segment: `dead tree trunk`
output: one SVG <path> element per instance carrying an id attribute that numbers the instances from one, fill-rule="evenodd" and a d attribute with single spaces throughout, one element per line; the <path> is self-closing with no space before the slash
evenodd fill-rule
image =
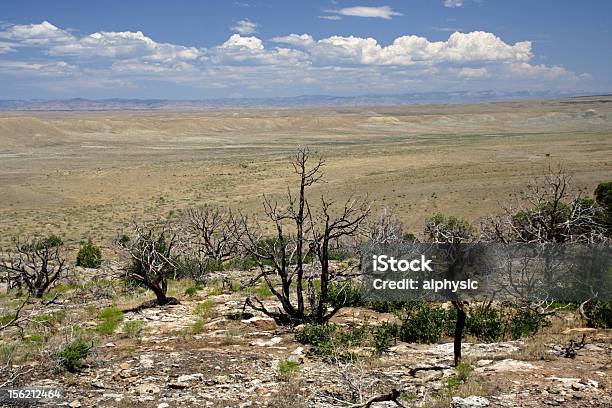
<path id="1" fill-rule="evenodd" d="M 242 217 L 240 231 L 244 231 L 244 250 L 253 257 L 259 266 L 265 283 L 278 300 L 281 306 L 277 311 L 269 310 L 255 297 L 247 299 L 247 304 L 255 309 L 275 319 L 278 324 L 295 325 L 305 323 L 323 324 L 340 309 L 341 305 L 330 311 L 327 310 L 329 282 L 333 279 L 329 271 L 329 246 L 332 241 L 341 237 L 354 235 L 369 213 L 369 206 L 365 200 L 348 200 L 338 215 L 332 215 L 332 202 L 321 197 L 321 210 L 317 212 L 310 207 L 308 196 L 309 187 L 321 180 L 324 161 L 320 159 L 310 166 L 310 153 L 308 149 L 299 149 L 292 164 L 299 179 L 299 187 L 297 197 L 288 190 L 286 206 L 282 206 L 264 196 L 264 208 L 266 215 L 275 227 L 276 234 L 273 238 L 261 236 L 245 217 Z M 304 269 L 307 259 L 314 259 L 313 265 L 314 270 L 310 277 L 305 278 Z M 321 289 L 318 294 L 314 293 L 312 282 L 314 275 L 321 279 Z M 310 291 L 308 308 L 305 304 L 304 290 Z M 308 284 L 306 289 L 304 283 L 306 278 Z"/>
<path id="2" fill-rule="evenodd" d="M 454 337 L 453 349 L 454 353 L 454 363 L 456 367 L 461 361 L 462 359 L 462 336 L 466 321 L 467 316 L 462 302 L 458 301 L 453 301 L 452 303 L 457 313 L 457 318 L 455 326 Z"/>

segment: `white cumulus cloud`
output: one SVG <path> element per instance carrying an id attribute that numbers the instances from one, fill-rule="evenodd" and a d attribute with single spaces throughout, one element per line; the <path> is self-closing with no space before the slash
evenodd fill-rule
<path id="1" fill-rule="evenodd" d="M 156 41 L 140 31 L 96 32 L 79 36 L 45 21 L 38 24 L 0 26 L 0 79 L 9 84 L 34 84 L 39 79 L 46 89 L 61 84 L 76 91 L 78 86 L 90 88 L 97 84 L 122 84 L 126 87 L 147 87 L 150 80 L 201 88 L 217 92 L 224 89 L 243 94 L 299 89 L 299 93 L 376 92 L 392 92 L 462 89 L 466 86 L 483 86 L 487 89 L 521 87 L 567 87 L 590 79 L 590 75 L 573 73 L 560 66 L 550 66 L 533 62 L 534 52 L 530 41 L 507 42 L 493 33 L 482 31 L 452 33 L 445 40 L 435 41 L 416 35 L 402 35 L 387 43 L 381 43 L 376 38 L 338 35 L 316 38 L 307 33 L 294 33 L 267 39 L 251 34 L 236 33 L 220 44 L 204 48 Z M 332 16 L 356 15 L 383 18 L 399 14 L 385 6 L 369 8 L 365 11 L 356 6 Z"/>
<path id="2" fill-rule="evenodd" d="M 158 43 L 140 32 L 97 32 L 70 42 L 50 47 L 49 54 L 63 56 L 69 55 L 83 57 L 105 57 L 117 59 L 133 58 L 138 57 L 158 61 L 167 61 L 194 60 L 201 54 L 196 48 L 164 43 Z"/>
<path id="3" fill-rule="evenodd" d="M 332 61 L 355 64 L 378 65 L 403 65 L 471 62 L 479 61 L 483 62 L 498 61 L 528 61 L 532 56 L 531 45 L 529 41 L 507 44 L 494 34 L 480 31 L 468 33 L 455 32 L 445 41 L 433 42 L 424 37 L 412 35 L 399 37 L 394 40 L 392 44 L 383 47 L 375 38 L 333 36 L 316 41 L 310 36 L 305 34 L 301 35 L 293 34 L 287 36 L 274 38 L 275 41 L 306 49 L 315 61 L 319 60 L 328 63 Z"/>
<path id="4" fill-rule="evenodd" d="M 0 31 L 0 39 L 16 41 L 20 45 L 45 45 L 72 42 L 74 40 L 74 36 L 68 32 L 55 26 L 47 21 L 44 21 L 39 24 L 17 25 L 13 25 L 2 31 Z"/>
<path id="5" fill-rule="evenodd" d="M 236 22 L 230 29 L 235 32 L 239 34 L 246 35 L 257 33 L 258 26 L 260 25 L 247 19 L 243 19 Z"/>
<path id="6" fill-rule="evenodd" d="M 335 10 L 326 10 L 331 16 L 320 18 L 337 19 L 332 16 L 337 15 L 356 17 L 375 18 L 390 19 L 394 16 L 401 16 L 404 14 L 394 11 L 391 7 L 387 6 L 372 7 L 370 6 L 356 6 L 352 7 L 348 7 Z"/>

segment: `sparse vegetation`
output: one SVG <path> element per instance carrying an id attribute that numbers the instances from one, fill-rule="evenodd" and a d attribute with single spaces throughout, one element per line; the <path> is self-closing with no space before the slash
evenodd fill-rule
<path id="1" fill-rule="evenodd" d="M 64 345 L 61 350 L 56 353 L 55 356 L 58 365 L 69 372 L 74 372 L 83 367 L 84 361 L 87 357 L 93 346 L 93 344 L 83 339 L 76 339 Z"/>
<path id="2" fill-rule="evenodd" d="M 197 304 L 194 311 L 195 314 L 204 318 L 207 318 L 211 317 L 214 312 L 215 305 L 213 301 L 209 299 Z"/>
<path id="3" fill-rule="evenodd" d="M 123 333 L 129 338 L 137 340 L 141 338 L 144 333 L 147 329 L 147 325 L 146 322 L 138 320 L 130 320 L 132 321 L 127 321 L 123 324 L 122 329 Z"/>
<path id="4" fill-rule="evenodd" d="M 594 297 L 587 304 L 541 303 L 519 299 L 513 302 L 445 302 L 369 301 L 362 298 L 358 246 L 367 238 L 378 242 L 415 241 L 418 237 L 406 232 L 400 218 L 385 209 L 381 218 L 370 223 L 368 203 L 349 201 L 345 207 L 334 207 L 324 194 L 321 203 L 307 200 L 320 190 L 310 188 L 319 180 L 322 161 L 313 163 L 307 150 L 297 154 L 295 163 L 303 194 L 292 191 L 284 205 L 265 198 L 267 224 L 260 225 L 228 209 L 210 206 L 182 212 L 166 194 L 154 203 L 172 215 L 164 222 L 137 223 L 133 237 L 119 237 L 125 276 L 118 281 L 106 265 L 117 261 L 110 254 L 103 267 L 99 248 L 90 242 L 80 246 L 75 265 L 91 268 L 102 267 L 99 271 L 77 271 L 97 274 L 94 281 L 80 282 L 78 277 L 65 275 L 71 261 L 63 263 L 62 273 L 45 288 L 39 300 L 18 297 L 19 285 L 13 280 L 7 293 L 0 296 L 0 374 L 30 369 L 42 372 L 31 360 L 50 351 L 58 365 L 69 372 L 79 372 L 94 346 L 87 336 L 107 336 L 99 353 L 119 357 L 99 362 L 118 379 L 132 381 L 134 372 L 147 372 L 149 361 L 141 352 L 146 349 L 158 365 L 158 348 L 171 351 L 180 362 L 169 368 L 169 388 L 183 389 L 190 380 L 177 380 L 196 370 L 213 372 L 203 387 L 251 378 L 247 366 L 270 370 L 270 361 L 287 352 L 272 372 L 282 385 L 278 388 L 295 392 L 290 397 L 274 392 L 262 395 L 262 401 L 289 401 L 297 406 L 295 394 L 334 404 L 365 404 L 370 395 L 395 396 L 416 403 L 447 406 L 453 396 L 488 395 L 494 388 L 483 383 L 478 370 L 459 358 L 450 378 L 446 359 L 442 359 L 444 376 L 423 381 L 429 394 L 399 389 L 387 390 L 402 370 L 411 375 L 399 376 L 398 384 L 411 382 L 413 360 L 402 361 L 413 352 L 435 353 L 433 346 L 407 346 L 401 342 L 431 344 L 467 335 L 470 343 L 491 343 L 526 338 L 518 351 L 496 354 L 494 343 L 482 360 L 508 358 L 546 362 L 555 358 L 550 349 L 564 336 L 559 328 L 547 339 L 539 333 L 548 328 L 556 309 L 566 321 L 563 330 L 585 323 L 598 328 L 610 328 L 610 304 Z M 533 241 L 536 223 L 555 220 L 550 235 L 537 235 L 538 240 L 584 239 L 602 243 L 607 233 L 600 227 L 608 221 L 607 183 L 597 187 L 595 200 L 564 195 L 556 204 L 548 199 L 536 206 L 520 208 L 493 220 L 506 228 L 499 236 L 486 227 L 478 228 L 461 217 L 436 213 L 427 219 L 422 238 L 425 243 L 469 244 L 482 240 Z M 152 293 L 156 296 L 147 306 L 163 306 L 149 315 L 127 313 L 139 308 L 124 310 L 127 319 L 156 319 L 154 336 L 142 336 L 149 329 L 144 320 L 127 320 L 119 306 L 98 309 L 100 304 L 133 305 Z M 54 235 L 20 245 L 23 252 L 52 251 L 65 246 L 61 239 Z M 265 314 L 280 324 L 294 327 L 294 340 L 302 344 L 304 351 L 286 335 L 288 329 L 275 327 L 271 319 L 261 319 Z M 321 391 L 319 378 L 303 378 L 319 370 L 333 386 Z M 75 338 L 56 349 L 59 337 L 64 335 L 69 324 Z M 240 367 L 242 377 L 224 379 L 227 366 Z M 196 361 L 194 350 L 205 350 L 212 363 Z M 473 351 L 485 349 L 483 344 L 476 344 L 466 360 L 474 364 Z M 184 305 L 175 306 L 172 296 L 183 297 Z M 68 241 L 69 251 L 76 251 L 75 240 Z M 457 324 L 463 313 L 463 325 L 457 335 Z M 594 341 L 607 336 L 599 330 Z M 587 319 L 580 321 L 578 313 L 584 312 Z M 241 355 L 248 346 L 250 355 Z M 312 358 L 320 365 L 313 369 Z M 571 224 L 571 232 L 561 229 Z M 337 316 L 342 308 L 352 308 Z"/>
<path id="5" fill-rule="evenodd" d="M 121 310 L 116 307 L 112 306 L 103 309 L 99 312 L 97 316 L 101 321 L 96 327 L 96 331 L 101 334 L 106 335 L 114 333 L 123 319 L 123 314 Z"/>
<path id="6" fill-rule="evenodd" d="M 277 368 L 277 374 L 279 378 L 283 381 L 288 381 L 292 379 L 296 376 L 299 371 L 299 363 L 295 361 L 287 360 L 279 360 Z"/>
<path id="7" fill-rule="evenodd" d="M 87 268 L 92 268 L 97 269 L 101 267 L 102 263 L 102 256 L 100 248 L 92 243 L 90 240 L 86 243 L 81 245 L 77 255 L 76 265 Z"/>

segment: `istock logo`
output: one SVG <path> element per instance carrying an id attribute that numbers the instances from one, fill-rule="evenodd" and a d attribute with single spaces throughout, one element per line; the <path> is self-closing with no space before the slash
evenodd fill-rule
<path id="1" fill-rule="evenodd" d="M 418 272 L 433 272 L 432 268 L 429 266 L 432 261 L 431 259 L 427 259 L 424 255 L 421 255 L 420 259 L 414 259 L 410 260 L 402 259 L 397 259 L 392 256 L 382 255 L 373 255 L 373 272 L 405 272 L 409 271 Z"/>

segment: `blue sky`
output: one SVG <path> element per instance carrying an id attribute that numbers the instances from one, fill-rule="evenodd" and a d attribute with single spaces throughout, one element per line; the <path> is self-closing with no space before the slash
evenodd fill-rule
<path id="1" fill-rule="evenodd" d="M 139 0 L 123 1 L 20 1 L 3 1 L 0 10 L 0 99 L 55 98 L 192 98 L 293 96 L 307 94 L 345 95 L 467 90 L 611 92 L 612 88 L 612 35 L 607 21 L 612 14 L 612 1 L 489 0 L 310 1 L 180 1 Z"/>

